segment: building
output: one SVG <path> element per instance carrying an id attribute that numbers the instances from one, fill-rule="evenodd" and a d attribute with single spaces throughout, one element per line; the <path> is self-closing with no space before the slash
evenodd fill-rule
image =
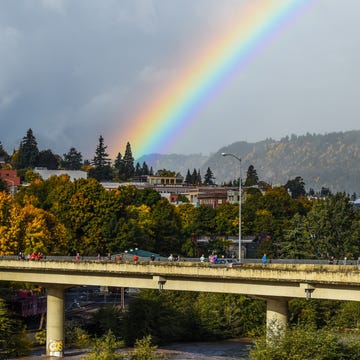
<path id="1" fill-rule="evenodd" d="M 228 190 L 227 188 L 217 187 L 200 187 L 199 190 L 198 197 L 198 201 L 200 205 L 207 205 L 213 208 L 215 208 L 223 204 L 227 203 L 227 194 Z"/>
<path id="2" fill-rule="evenodd" d="M 0 178 L 7 183 L 9 192 L 13 194 L 17 191 L 21 184 L 20 178 L 21 177 L 17 176 L 17 172 L 16 170 L 4 169 L 0 169 Z"/>

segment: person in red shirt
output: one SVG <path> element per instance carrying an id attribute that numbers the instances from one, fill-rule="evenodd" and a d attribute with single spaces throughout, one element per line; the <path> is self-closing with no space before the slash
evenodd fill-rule
<path id="1" fill-rule="evenodd" d="M 137 262 L 139 258 L 137 254 L 135 253 L 133 257 L 134 261 Z"/>

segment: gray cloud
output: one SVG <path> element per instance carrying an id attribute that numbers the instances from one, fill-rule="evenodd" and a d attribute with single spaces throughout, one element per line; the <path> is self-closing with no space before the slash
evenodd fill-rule
<path id="1" fill-rule="evenodd" d="M 240 3 L 250 0 L 121 0 L 41 0 L 0 1 L 0 141 L 9 152 L 17 147 L 28 128 L 32 128 L 41 149 L 50 148 L 61 155 L 74 145 L 86 157 L 92 157 L 100 134 L 107 140 L 115 132 L 130 126 L 136 110 L 145 106 L 147 99 L 162 88 L 166 88 L 181 71 L 182 61 L 196 55 L 201 48 L 211 42 L 223 21 L 236 15 Z M 276 139 L 290 134 L 321 133 L 359 129 L 357 115 L 360 111 L 360 104 L 357 98 L 360 75 L 359 69 L 360 45 L 357 34 L 360 3 L 356 0 L 319 0 L 309 1 L 307 8 L 258 49 L 252 58 L 223 89 L 219 91 L 180 135 L 175 138 L 169 152 L 207 154 L 236 141 L 257 141 L 271 137 Z M 108 151 L 113 155 L 124 150 L 126 143 L 109 145 Z"/>

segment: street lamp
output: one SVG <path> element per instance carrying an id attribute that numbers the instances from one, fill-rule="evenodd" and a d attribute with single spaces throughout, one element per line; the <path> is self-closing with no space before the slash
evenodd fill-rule
<path id="1" fill-rule="evenodd" d="M 242 221 L 241 215 L 242 197 L 241 170 L 241 158 L 231 153 L 223 153 L 220 155 L 225 156 L 230 156 L 234 158 L 239 161 L 239 240 L 238 259 L 241 264 L 242 259 L 241 248 L 241 237 L 242 239 L 241 230 L 241 219 Z"/>

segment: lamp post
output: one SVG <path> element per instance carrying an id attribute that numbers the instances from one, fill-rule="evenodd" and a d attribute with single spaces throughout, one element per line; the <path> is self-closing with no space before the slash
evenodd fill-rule
<path id="1" fill-rule="evenodd" d="M 239 161 L 239 207 L 239 244 L 238 255 L 238 259 L 240 263 L 242 262 L 241 245 L 241 241 L 242 237 L 241 230 L 242 230 L 241 226 L 242 216 L 241 218 L 242 197 L 241 170 L 241 158 L 231 153 L 223 153 L 220 155 L 225 156 L 230 156 L 234 158 Z"/>

